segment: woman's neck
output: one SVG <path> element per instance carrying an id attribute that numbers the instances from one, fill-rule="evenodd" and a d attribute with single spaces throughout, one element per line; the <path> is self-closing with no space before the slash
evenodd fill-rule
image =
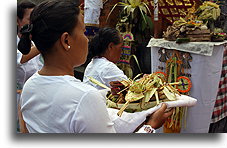
<path id="1" fill-rule="evenodd" d="M 48 65 L 44 65 L 42 69 L 38 72 L 40 75 L 53 76 L 60 76 L 67 75 L 74 76 L 74 70 L 70 69 L 67 68 L 63 66 L 62 68 L 62 66 L 54 65 L 55 66 Z"/>
<path id="2" fill-rule="evenodd" d="M 39 74 L 44 75 L 50 75 L 54 76 L 61 75 L 69 75 L 74 76 L 74 68 L 73 66 L 68 59 L 63 56 L 48 56 L 44 57 L 44 64 L 43 68 L 39 71 Z"/>

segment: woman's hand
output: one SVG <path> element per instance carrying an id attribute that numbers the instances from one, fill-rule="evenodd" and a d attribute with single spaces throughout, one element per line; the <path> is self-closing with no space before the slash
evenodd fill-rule
<path id="1" fill-rule="evenodd" d="M 160 128 L 164 123 L 167 118 L 172 115 L 173 111 L 173 109 L 167 112 L 166 113 L 167 105 L 163 103 L 160 109 L 159 109 L 155 112 L 149 117 L 147 122 L 144 124 L 149 125 L 155 129 Z"/>

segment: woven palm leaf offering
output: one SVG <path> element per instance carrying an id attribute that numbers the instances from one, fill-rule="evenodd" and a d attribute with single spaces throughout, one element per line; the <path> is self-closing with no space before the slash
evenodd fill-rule
<path id="1" fill-rule="evenodd" d="M 141 74 L 137 76 L 132 80 L 131 79 L 127 80 L 117 81 L 110 82 L 111 87 L 111 93 L 108 97 L 107 103 L 108 107 L 120 109 L 118 113 L 120 117 L 124 111 L 129 112 L 135 112 L 145 110 L 155 106 L 161 103 L 161 102 L 172 101 L 176 100 L 176 95 L 180 95 L 176 88 L 173 87 L 173 85 L 178 85 L 182 82 L 167 83 L 158 75 L 154 73 L 153 74 L 145 75 L 141 78 L 139 79 L 135 79 L 142 75 Z"/>
<path id="2" fill-rule="evenodd" d="M 114 108 L 119 109 L 118 115 L 121 116 L 123 112 L 123 111 L 130 112 L 136 112 L 144 110 L 146 110 L 159 104 L 162 102 L 171 101 L 176 101 L 177 99 L 177 95 L 180 96 L 180 94 L 175 87 L 172 86 L 176 85 L 180 85 L 181 83 L 182 82 L 166 83 L 164 80 L 159 74 L 155 73 L 151 74 L 142 75 L 144 76 L 141 78 L 139 78 L 142 74 L 137 75 L 132 81 L 132 79 L 119 81 L 114 81 L 110 82 L 110 84 L 111 88 L 109 88 L 103 84 L 91 77 L 88 77 L 91 82 L 96 84 L 106 89 L 110 90 L 110 91 L 107 95 L 107 106 L 111 108 Z"/>
<path id="3" fill-rule="evenodd" d="M 111 89 L 91 77 L 87 77 L 91 80 L 90 81 L 110 91 L 107 95 L 107 107 L 114 108 L 119 110 L 117 114 L 120 118 L 123 112 L 137 112 L 149 109 L 159 105 L 160 103 L 165 102 L 169 108 L 177 107 L 172 116 L 168 126 L 171 127 L 176 127 L 176 125 L 181 126 L 180 122 L 182 121 L 184 115 L 179 109 L 179 107 L 188 106 L 193 106 L 196 104 L 197 100 L 188 96 L 182 95 L 177 91 L 176 87 L 182 85 L 182 81 L 178 82 L 167 83 L 163 77 L 164 76 L 157 73 L 149 74 L 143 75 L 141 74 L 137 76 L 132 80 L 130 78 L 129 80 L 115 81 L 110 82 Z"/>

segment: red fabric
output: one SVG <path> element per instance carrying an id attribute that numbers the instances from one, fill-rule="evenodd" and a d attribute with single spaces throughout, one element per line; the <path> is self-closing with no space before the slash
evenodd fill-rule
<path id="1" fill-rule="evenodd" d="M 211 124 L 217 122 L 226 117 L 227 117 L 227 47 L 225 47 L 223 58 L 222 71 L 220 80 L 219 84 L 219 88 L 215 104 L 214 109 L 212 116 Z"/>

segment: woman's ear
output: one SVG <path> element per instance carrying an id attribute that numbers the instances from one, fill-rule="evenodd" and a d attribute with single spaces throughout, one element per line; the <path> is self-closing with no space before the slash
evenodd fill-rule
<path id="1" fill-rule="evenodd" d="M 114 43 L 112 41 L 110 44 L 109 42 L 108 49 L 108 50 L 112 50 L 114 46 Z"/>
<path id="2" fill-rule="evenodd" d="M 64 32 L 61 36 L 60 41 L 63 47 L 66 51 L 69 51 L 70 50 L 69 39 L 70 36 L 69 35 L 67 32 Z"/>

